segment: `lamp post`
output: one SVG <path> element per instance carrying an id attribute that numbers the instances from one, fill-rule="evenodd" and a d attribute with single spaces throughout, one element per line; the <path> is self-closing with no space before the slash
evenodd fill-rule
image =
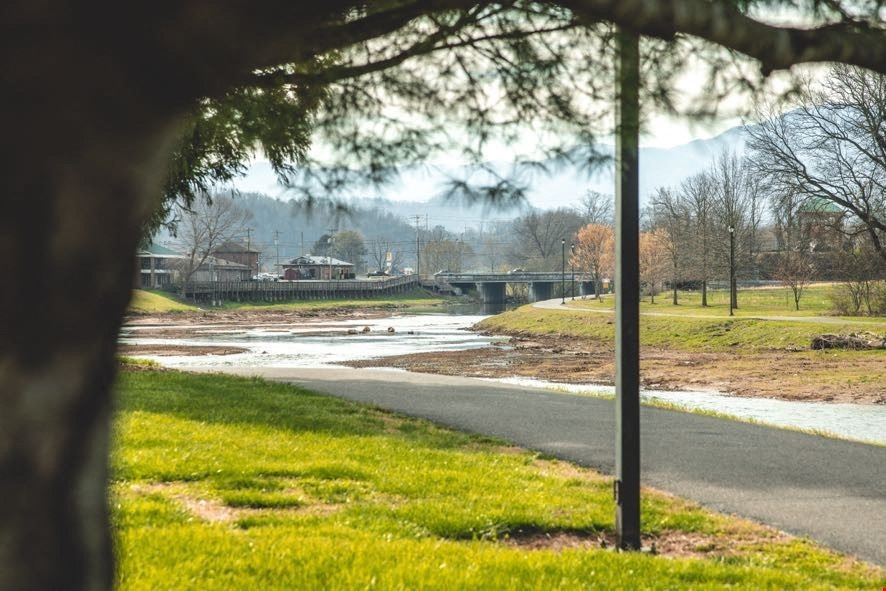
<path id="1" fill-rule="evenodd" d="M 730 253 L 729 276 L 729 316 L 734 316 L 734 305 L 735 299 L 734 295 L 735 283 L 734 246 L 734 238 L 735 228 L 731 224 L 728 228 L 730 243 Z"/>
<path id="2" fill-rule="evenodd" d="M 570 263 L 571 265 L 571 298 L 574 302 L 575 298 L 575 280 L 574 257 L 575 245 L 573 242 L 570 249 L 571 255 Z"/>
<path id="3" fill-rule="evenodd" d="M 616 252 L 615 278 L 616 318 L 616 433 L 615 489 L 617 546 L 625 550 L 639 550 L 641 545 L 640 532 L 640 408 L 639 385 L 639 178 L 639 99 L 640 75 L 639 35 L 619 29 L 616 36 L 617 49 L 616 78 L 618 88 L 616 103 L 617 122 L 616 145 L 616 226 L 615 230 Z"/>
<path id="4" fill-rule="evenodd" d="M 561 281 L 561 305 L 565 305 L 565 237 L 561 241 Z"/>

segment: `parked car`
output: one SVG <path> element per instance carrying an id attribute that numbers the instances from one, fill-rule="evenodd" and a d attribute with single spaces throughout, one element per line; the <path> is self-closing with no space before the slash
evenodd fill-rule
<path id="1" fill-rule="evenodd" d="M 380 270 L 379 270 L 367 273 L 367 277 L 386 277 L 390 275 L 385 271 L 381 270 Z"/>
<path id="2" fill-rule="evenodd" d="M 511 270 L 507 273 L 512 274 L 524 273 L 526 272 L 525 269 L 521 268 L 516 268 Z"/>

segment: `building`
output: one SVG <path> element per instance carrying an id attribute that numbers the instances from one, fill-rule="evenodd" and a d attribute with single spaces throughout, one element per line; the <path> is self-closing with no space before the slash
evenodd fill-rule
<path id="1" fill-rule="evenodd" d="M 185 256 L 168 248 L 151 243 L 147 248 L 137 251 L 137 269 L 136 286 L 142 289 L 151 289 L 162 288 L 176 282 L 178 277 L 182 262 Z"/>
<path id="2" fill-rule="evenodd" d="M 798 211 L 797 217 L 801 237 L 809 246 L 810 252 L 837 250 L 843 241 L 843 231 L 844 211 L 831 201 L 820 198 L 813 198 L 806 200 Z"/>
<path id="3" fill-rule="evenodd" d="M 209 256 L 190 277 L 190 282 L 203 282 L 218 281 L 222 282 L 237 281 L 248 281 L 252 279 L 253 275 L 252 271 L 247 265 L 234 262 L 216 257 Z"/>
<path id="4" fill-rule="evenodd" d="M 355 279 L 354 264 L 342 261 L 333 257 L 325 256 L 304 255 L 295 258 L 282 265 L 284 279 L 288 280 L 333 279 Z"/>
<path id="5" fill-rule="evenodd" d="M 261 251 L 255 249 L 234 241 L 227 241 L 214 250 L 213 254 L 216 258 L 246 266 L 250 269 L 252 277 L 259 272 L 259 259 Z"/>

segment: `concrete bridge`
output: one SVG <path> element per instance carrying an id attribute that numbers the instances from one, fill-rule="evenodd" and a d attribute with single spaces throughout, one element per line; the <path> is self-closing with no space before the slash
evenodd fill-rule
<path id="1" fill-rule="evenodd" d="M 552 298 L 554 285 L 564 281 L 567 292 L 571 289 L 572 273 L 546 272 L 511 272 L 509 273 L 438 273 L 433 276 L 435 282 L 442 286 L 447 285 L 459 288 L 465 291 L 476 288 L 484 303 L 493 304 L 504 303 L 506 298 L 506 284 L 524 283 L 529 285 L 529 296 L 531 301 L 540 301 Z M 576 295 L 590 295 L 594 293 L 594 282 L 588 274 L 576 273 L 575 278 Z"/>

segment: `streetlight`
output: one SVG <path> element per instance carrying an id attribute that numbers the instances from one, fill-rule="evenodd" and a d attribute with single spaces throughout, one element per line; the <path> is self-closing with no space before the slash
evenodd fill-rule
<path id="1" fill-rule="evenodd" d="M 561 247 L 562 252 L 561 265 L 561 305 L 565 305 L 565 237 L 561 241 Z"/>
<path id="2" fill-rule="evenodd" d="M 575 245 L 573 242 L 570 249 L 571 255 L 570 264 L 571 262 L 571 298 L 574 302 L 575 298 L 575 280 L 574 257 Z"/>
<path id="3" fill-rule="evenodd" d="M 734 253 L 734 238 L 735 228 L 731 224 L 728 228 L 730 243 L 729 287 L 729 316 L 734 316 L 734 302 L 735 276 Z"/>

